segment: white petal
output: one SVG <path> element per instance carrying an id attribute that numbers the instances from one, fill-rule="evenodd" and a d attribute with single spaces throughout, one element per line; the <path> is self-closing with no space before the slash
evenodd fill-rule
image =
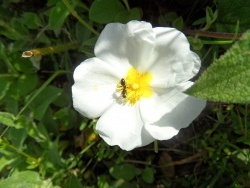
<path id="1" fill-rule="evenodd" d="M 153 88 L 154 92 L 155 92 L 151 98 L 143 98 L 141 99 L 139 104 L 141 116 L 144 122 L 151 123 L 153 123 L 159 120 L 164 115 L 167 113 L 171 112 L 174 107 L 180 102 L 181 102 L 183 97 L 186 96 L 180 92 L 184 91 L 190 87 L 194 83 L 189 81 L 188 81 L 178 85 L 174 88 Z M 167 105 L 162 101 L 168 101 Z"/>
<path id="2" fill-rule="evenodd" d="M 101 116 L 104 111 L 115 101 L 113 95 L 116 89 L 116 86 L 119 81 L 118 74 L 110 65 L 96 58 L 92 58 L 83 62 L 75 69 L 74 74 L 74 79 L 75 83 L 72 87 L 73 102 L 74 108 L 78 111 L 83 115 L 89 118 L 95 118 Z"/>
<path id="3" fill-rule="evenodd" d="M 180 92 L 177 92 L 176 94 L 171 97 L 169 95 L 163 96 L 162 97 L 163 103 L 167 106 L 172 108 L 172 110 L 168 112 L 159 120 L 153 123 L 147 123 L 146 122 L 145 127 L 148 131 L 155 139 L 162 140 L 166 140 L 171 138 L 177 134 L 181 128 L 184 128 L 188 126 L 201 112 L 204 108 L 206 104 L 206 101 L 201 99 L 197 99 L 193 97 Z"/>
<path id="4" fill-rule="evenodd" d="M 178 90 L 183 92 L 187 90 L 189 88 L 194 84 L 194 82 L 188 81 L 184 82 L 183 82 L 176 85 L 176 89 L 178 89 Z"/>
<path id="5" fill-rule="evenodd" d="M 141 147 L 150 143 L 154 140 L 150 134 L 144 129 L 144 124 L 141 119 L 139 110 L 137 105 L 129 106 L 131 105 L 120 105 L 116 103 L 107 110 L 100 118 L 97 123 L 96 128 L 97 131 L 107 144 L 112 145 L 116 145 L 120 146 L 123 150 L 131 150 L 137 147 Z"/>
<path id="6" fill-rule="evenodd" d="M 150 23 L 137 21 L 131 21 L 126 24 L 116 23 L 111 23 L 106 26 L 100 35 L 95 47 L 95 55 L 104 61 L 109 63 L 117 69 L 122 70 L 126 66 L 126 70 L 131 67 L 131 65 L 137 68 L 141 71 L 145 70 L 147 67 L 151 66 L 152 61 L 149 60 L 152 59 L 152 54 L 154 46 L 155 38 L 155 34 Z"/>
<path id="7" fill-rule="evenodd" d="M 127 50 L 129 57 L 129 62 L 141 72 L 145 72 L 147 71 L 149 67 L 151 67 L 154 62 L 154 54 L 155 38 L 155 34 L 152 28 L 148 27 L 149 28 L 145 28 L 134 30 L 134 34 L 132 32 L 127 40 L 128 44 L 127 45 Z"/>
<path id="8" fill-rule="evenodd" d="M 188 41 L 184 34 L 177 30 L 173 28 L 168 28 L 158 27 L 153 29 L 156 34 L 155 53 L 155 57 L 156 57 L 154 66 L 149 70 L 154 76 L 151 84 L 152 86 L 159 87 L 172 87 L 179 83 L 183 82 L 188 80 L 198 73 L 201 64 L 200 59 L 194 52 L 190 51 L 190 46 Z"/>
<path id="9" fill-rule="evenodd" d="M 147 98 L 141 99 L 139 103 L 140 111 L 141 116 L 143 121 L 146 123 L 153 123 L 160 119 L 163 115 L 172 110 L 162 102 L 162 98 L 155 93 L 151 98 Z M 167 92 L 166 90 L 165 92 Z"/>

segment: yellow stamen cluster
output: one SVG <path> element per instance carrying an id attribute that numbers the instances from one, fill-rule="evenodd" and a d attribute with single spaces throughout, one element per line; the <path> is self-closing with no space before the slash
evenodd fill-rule
<path id="1" fill-rule="evenodd" d="M 134 104 L 142 98 L 148 98 L 152 96 L 153 92 L 151 87 L 150 86 L 150 82 L 152 79 L 152 74 L 150 73 L 142 73 L 137 70 L 138 69 L 132 68 L 128 70 L 126 77 L 121 79 L 121 80 L 117 85 L 117 89 L 121 94 L 122 99 L 123 97 L 123 101 L 127 102 L 132 105 Z"/>

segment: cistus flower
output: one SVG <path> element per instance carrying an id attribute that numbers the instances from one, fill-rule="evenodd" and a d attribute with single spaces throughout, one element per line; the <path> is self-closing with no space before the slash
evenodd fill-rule
<path id="1" fill-rule="evenodd" d="M 116 23 L 111 23 L 106 26 L 100 35 L 94 49 L 95 57 L 86 60 L 76 67 L 74 74 L 74 84 L 72 88 L 74 108 L 85 117 L 92 118 L 99 118 L 96 125 L 96 129 L 99 135 L 110 145 L 116 145 L 125 150 L 131 150 L 137 147 L 145 146 L 155 140 L 166 140 L 171 138 L 177 134 L 181 128 L 187 127 L 200 113 L 206 105 L 205 100 L 195 98 L 182 92 L 194 84 L 189 80 L 198 73 L 201 63 L 200 58 L 194 52 L 190 51 L 190 47 L 186 37 L 179 31 L 173 28 L 163 27 L 152 28 L 151 23 L 136 21 L 131 21 L 126 24 Z"/>

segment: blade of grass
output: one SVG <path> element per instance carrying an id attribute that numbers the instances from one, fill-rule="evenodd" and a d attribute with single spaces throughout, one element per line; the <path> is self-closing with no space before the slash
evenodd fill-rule
<path id="1" fill-rule="evenodd" d="M 99 33 L 92 28 L 87 22 L 83 20 L 73 8 L 69 3 L 68 0 L 62 0 L 65 5 L 69 10 L 73 16 L 89 30 L 96 35 L 99 35 Z"/>
<path id="2" fill-rule="evenodd" d="M 24 111 L 31 103 L 36 97 L 38 97 L 41 92 L 55 79 L 58 75 L 66 73 L 70 73 L 68 72 L 70 71 L 60 70 L 58 71 L 57 71 L 42 85 L 36 92 L 28 101 L 25 105 L 20 111 L 17 115 L 16 117 L 20 116 Z"/>

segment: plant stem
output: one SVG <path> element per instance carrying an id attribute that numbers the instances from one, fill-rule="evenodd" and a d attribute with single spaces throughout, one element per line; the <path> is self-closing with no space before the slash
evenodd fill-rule
<path id="1" fill-rule="evenodd" d="M 158 141 L 156 139 L 154 142 L 154 149 L 155 153 L 158 153 Z"/>
<path id="2" fill-rule="evenodd" d="M 68 0 L 62 0 L 65 5 L 69 10 L 74 17 L 81 23 L 89 30 L 96 35 L 99 35 L 99 33 L 94 30 L 96 29 L 94 29 L 85 21 L 81 18 L 69 3 Z"/>
<path id="3" fill-rule="evenodd" d="M 31 103 L 46 87 L 51 83 L 49 82 L 52 82 L 58 75 L 66 73 L 70 73 L 69 72 L 64 70 L 60 70 L 56 72 L 43 84 L 36 92 L 28 101 L 25 105 L 20 111 L 16 117 L 20 116 L 24 111 Z"/>
<path id="4" fill-rule="evenodd" d="M 128 11 L 130 10 L 129 3 L 128 5 L 128 0 L 123 0 L 123 2 L 125 5 Z"/>
<path id="5" fill-rule="evenodd" d="M 85 3 L 81 2 L 80 3 L 79 0 L 77 5 L 82 8 L 88 11 L 89 11 L 89 9 L 86 5 Z"/>
<path id="6" fill-rule="evenodd" d="M 16 74 L 18 74 L 17 70 L 15 68 L 9 60 L 9 59 L 8 55 L 6 55 L 7 53 L 5 51 L 5 47 L 0 41 L 0 51 L 1 57 L 4 63 L 5 63 L 9 70 L 8 72 L 12 72 Z"/>
<path id="7" fill-rule="evenodd" d="M 17 78 L 19 75 L 20 74 L 0 74 L 0 78 Z"/>
<path id="8" fill-rule="evenodd" d="M 184 30 L 183 32 L 186 34 L 195 36 L 198 35 L 204 37 L 216 38 L 223 39 L 234 39 L 235 35 L 235 33 L 225 33 L 213 32 L 201 30 Z M 243 35 L 241 34 L 237 34 L 236 37 L 236 39 L 238 39 Z"/>
<path id="9" fill-rule="evenodd" d="M 234 41 L 231 40 L 223 41 L 211 41 L 201 40 L 202 44 L 206 44 L 217 45 L 221 45 L 230 44 Z"/>
<path id="10" fill-rule="evenodd" d="M 20 150 L 14 146 L 9 144 L 7 146 L 12 149 L 16 151 L 18 153 L 28 158 L 34 158 L 28 155 L 28 154 Z"/>
<path id="11" fill-rule="evenodd" d="M 80 46 L 80 43 L 76 42 L 71 43 L 67 44 L 66 44 L 54 46 L 42 48 L 33 49 L 28 51 L 23 52 L 22 57 L 27 58 L 37 56 L 41 56 L 50 54 L 55 53 L 62 51 L 66 51 L 67 50 L 76 48 Z"/>
<path id="12" fill-rule="evenodd" d="M 10 148 L 14 150 L 16 152 L 28 158 L 34 158 L 16 147 L 14 145 L 10 144 L 3 139 L 2 140 L 0 136 L 0 140 L 1 142 L 0 143 L 5 145 L 5 146 Z"/>
<path id="13" fill-rule="evenodd" d="M 0 26 L 6 29 L 8 34 L 10 34 L 14 36 L 15 38 L 15 40 L 22 39 L 20 40 L 30 41 L 32 40 L 28 37 L 23 35 L 17 30 L 7 23 L 2 20 L 0 20 Z"/>

